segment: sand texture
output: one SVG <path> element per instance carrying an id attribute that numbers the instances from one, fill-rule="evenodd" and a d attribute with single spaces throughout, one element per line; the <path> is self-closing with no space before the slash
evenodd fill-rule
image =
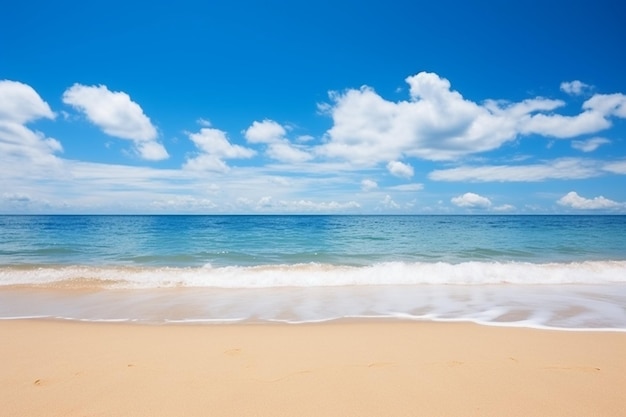
<path id="1" fill-rule="evenodd" d="M 302 416 L 604 416 L 626 416 L 626 332 L 565 332 L 482 326 L 464 323 L 385 322 L 368 321 L 299 325 L 244 324 L 228 325 L 141 325 L 19 320 L 0 321 L 0 415 L 7 416 Z"/>

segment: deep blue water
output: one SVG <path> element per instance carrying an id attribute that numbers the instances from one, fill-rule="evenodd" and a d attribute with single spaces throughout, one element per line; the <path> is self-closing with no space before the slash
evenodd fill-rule
<path id="1" fill-rule="evenodd" d="M 148 266 L 241 266 L 310 263 L 363 266 L 383 262 L 437 262 L 458 263 L 470 261 L 571 262 L 590 260 L 626 260 L 626 216 L 489 216 L 0 216 L 0 265 L 125 265 Z"/>

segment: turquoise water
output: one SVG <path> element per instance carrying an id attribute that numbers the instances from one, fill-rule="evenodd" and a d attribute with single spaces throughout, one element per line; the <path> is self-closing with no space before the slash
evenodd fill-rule
<path id="1" fill-rule="evenodd" d="M 210 264 L 214 266 L 247 266 L 273 264 L 318 263 L 338 265 L 367 265 L 389 261 L 410 262 L 521 261 L 534 262 L 570 262 L 588 260 L 626 260 L 626 216 L 0 216 L 0 265 L 116 265 L 194 267 Z"/>
<path id="2" fill-rule="evenodd" d="M 309 322 L 351 317 L 388 317 L 428 320 L 468 320 L 492 324 L 589 329 L 626 329 L 626 216 L 0 216 L 0 318 L 59 317 L 72 319 L 162 322 L 195 321 L 266 321 Z"/>

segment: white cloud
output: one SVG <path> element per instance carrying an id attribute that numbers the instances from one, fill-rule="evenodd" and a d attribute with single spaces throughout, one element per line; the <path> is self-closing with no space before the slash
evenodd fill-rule
<path id="1" fill-rule="evenodd" d="M 100 128 L 108 135 L 119 138 L 132 140 L 140 157 L 150 160 L 160 160 L 165 159 L 169 156 L 163 145 L 157 142 L 157 131 L 140 106 L 136 103 L 124 92 L 112 92 L 105 85 L 95 86 L 87 86 L 79 84 L 75 84 L 63 93 L 63 102 L 84 113 L 88 120 Z"/>
<path id="2" fill-rule="evenodd" d="M 279 161 L 286 162 L 295 163 L 309 161 L 312 157 L 309 153 L 299 148 L 294 146 L 287 142 L 281 142 L 279 143 L 274 143 L 269 145 L 266 151 L 267 155 L 271 158 Z"/>
<path id="3" fill-rule="evenodd" d="M 572 141 L 571 146 L 575 149 L 579 150 L 583 152 L 593 152 L 599 147 L 603 145 L 611 143 L 611 141 L 605 138 L 599 137 L 589 139 L 585 140 L 578 140 Z"/>
<path id="4" fill-rule="evenodd" d="M 163 160 L 168 158 L 169 156 L 166 150 L 162 144 L 158 142 L 154 141 L 144 141 L 136 143 L 136 149 L 142 159 L 154 161 L 158 161 Z"/>
<path id="5" fill-rule="evenodd" d="M 300 143 L 306 143 L 311 141 L 315 139 L 313 136 L 309 135 L 301 135 L 297 137 L 296 136 L 296 141 Z"/>
<path id="6" fill-rule="evenodd" d="M 622 94 L 602 95 L 596 94 L 583 104 L 581 113 L 572 116 L 555 114 L 555 110 L 565 105 L 564 101 L 547 99 L 539 97 L 514 103 L 497 100 L 485 100 L 482 105 L 465 99 L 459 92 L 452 90 L 449 81 L 433 73 L 422 72 L 406 79 L 410 87 L 410 100 L 394 102 L 384 99 L 369 87 L 330 93 L 331 104 L 320 104 L 320 110 L 333 118 L 333 126 L 325 133 L 326 142 L 317 149 L 318 155 L 349 160 L 355 165 L 373 166 L 384 161 L 395 160 L 408 156 L 431 160 L 454 160 L 470 154 L 493 150 L 523 135 L 540 135 L 557 138 L 571 138 L 609 128 L 612 124 L 610 117 L 626 117 L 626 100 Z"/>
<path id="7" fill-rule="evenodd" d="M 441 197 L 431 193 L 417 194 L 425 185 L 396 179 L 396 186 L 376 182 L 393 175 L 403 178 L 415 177 L 416 158 L 451 160 L 500 146 L 507 141 L 517 141 L 521 135 L 541 133 L 553 137 L 568 137 L 597 127 L 610 126 L 614 118 L 626 116 L 626 97 L 620 94 L 596 95 L 585 101 L 578 115 L 557 115 L 566 102 L 538 97 L 514 103 L 490 100 L 478 103 L 467 100 L 451 88 L 450 83 L 434 74 L 423 73 L 407 78 L 407 101 L 389 101 L 367 87 L 332 95 L 334 102 L 326 108 L 335 123 L 320 141 L 310 136 L 296 136 L 297 129 L 268 119 L 254 122 L 236 140 L 212 126 L 208 119 L 198 119 L 194 132 L 185 134 L 196 147 L 188 155 L 181 169 L 155 169 L 65 160 L 55 155 L 63 150 L 60 142 L 30 128 L 28 123 L 56 117 L 50 107 L 30 86 L 0 80 L 0 211 L 97 212 L 209 212 L 224 213 L 261 212 L 363 212 L 459 211 L 453 203 L 434 204 Z M 555 179 L 581 179 L 613 174 L 626 175 L 626 160 L 603 161 L 599 159 L 567 158 L 532 162 L 521 158 L 501 157 L 499 165 L 485 165 L 489 159 L 475 157 L 462 163 L 449 164 L 431 172 L 429 178 L 435 181 L 478 181 L 525 182 Z M 159 160 L 168 156 L 154 127 L 141 108 L 124 93 L 109 92 L 105 87 L 86 87 L 76 84 L 73 88 L 103 89 L 115 98 L 125 98 L 124 105 L 103 101 L 111 116 L 100 120 L 99 127 L 112 126 L 115 111 L 129 104 L 139 110 L 126 126 L 133 148 L 144 159 Z M 463 207 L 483 208 L 495 212 L 510 212 L 518 209 L 510 204 L 499 204 L 477 194 L 467 193 L 450 200 Z M 625 206 L 602 197 L 589 200 L 576 195 L 578 200 L 570 196 L 560 207 L 585 202 L 608 209 Z M 610 141 L 589 135 L 571 141 L 574 148 L 589 152 Z M 72 116 L 64 119 L 61 112 L 57 124 L 67 125 L 80 118 L 92 120 L 87 110 L 72 104 L 80 113 L 67 106 Z M 150 134 L 137 123 L 132 127 L 138 113 L 154 131 Z M 236 165 L 232 160 L 250 158 L 258 154 L 264 155 L 257 160 Z M 527 158 L 529 152 L 520 147 L 515 150 Z M 229 175 L 207 174 L 207 171 L 224 173 Z M 536 206 L 542 212 L 554 209 Z M 555 145 L 553 153 L 563 148 Z"/>
<path id="8" fill-rule="evenodd" d="M 263 196 L 257 203 L 257 208 L 270 207 L 272 206 L 272 197 L 270 196 Z"/>
<path id="9" fill-rule="evenodd" d="M 572 138 L 580 135 L 594 133 L 608 128 L 612 126 L 611 117 L 626 118 L 626 96 L 620 93 L 615 94 L 596 94 L 584 102 L 582 106 L 583 112 L 574 116 L 565 116 L 554 114 L 547 115 L 543 114 L 537 114 L 526 120 L 523 124 L 520 132 L 526 134 L 537 134 L 559 138 Z"/>
<path id="10" fill-rule="evenodd" d="M 619 161 L 606 162 L 602 168 L 605 171 L 617 174 L 626 174 L 626 160 L 623 160 Z"/>
<path id="11" fill-rule="evenodd" d="M 250 127 L 244 132 L 245 137 L 249 143 L 263 143 L 268 144 L 283 141 L 287 132 L 281 125 L 274 121 L 267 119 L 261 122 L 254 121 Z"/>
<path id="12" fill-rule="evenodd" d="M 365 179 L 361 181 L 361 189 L 366 192 L 368 192 L 378 188 L 378 183 L 370 179 Z"/>
<path id="13" fill-rule="evenodd" d="M 583 103 L 583 109 L 590 111 L 599 113 L 605 116 L 614 116 L 622 118 L 626 118 L 626 95 L 619 93 L 613 94 L 596 94 Z"/>
<path id="14" fill-rule="evenodd" d="M 361 208 L 360 204 L 354 201 L 351 201 L 343 203 L 335 201 L 315 201 L 302 199 L 298 200 L 282 200 L 276 201 L 271 197 L 268 196 L 260 198 L 257 202 L 253 202 L 248 199 L 243 198 L 238 201 L 244 207 L 249 206 L 253 207 L 256 211 L 265 212 L 275 212 L 298 213 L 321 212 L 332 212 L 357 210 Z"/>
<path id="15" fill-rule="evenodd" d="M 218 129 L 205 127 L 200 129 L 198 133 L 188 133 L 190 139 L 196 146 L 200 150 L 200 154 L 190 158 L 184 163 L 184 168 L 195 170 L 206 171 L 227 172 L 229 168 L 223 159 L 239 159 L 250 158 L 255 155 L 255 151 L 251 149 L 236 145 L 231 144 L 228 139 L 225 132 Z"/>
<path id="16" fill-rule="evenodd" d="M 590 88 L 590 86 L 578 80 L 575 80 L 571 82 L 561 82 L 560 89 L 564 92 L 571 95 L 580 95 L 586 90 Z"/>
<path id="17" fill-rule="evenodd" d="M 281 201 L 281 205 L 293 211 L 318 211 L 322 212 L 327 211 L 334 211 L 351 210 L 360 209 L 361 205 L 357 202 L 353 201 L 342 203 L 334 201 L 326 202 L 314 202 L 306 200 L 301 200 L 297 201 Z"/>
<path id="18" fill-rule="evenodd" d="M 494 211 L 503 212 L 510 212 L 515 210 L 516 209 L 515 206 L 509 204 L 505 204 L 503 205 L 502 205 L 494 207 L 493 208 Z"/>
<path id="19" fill-rule="evenodd" d="M 626 206 L 624 203 L 619 203 L 601 196 L 588 199 L 580 196 L 575 192 L 573 191 L 560 198 L 557 202 L 558 204 L 576 209 L 587 210 L 610 209 Z"/>
<path id="20" fill-rule="evenodd" d="M 399 177 L 409 178 L 414 175 L 414 171 L 412 166 L 403 163 L 398 161 L 390 161 L 387 165 L 388 171 L 393 175 Z"/>
<path id="21" fill-rule="evenodd" d="M 487 198 L 474 193 L 469 192 L 462 195 L 452 198 L 451 201 L 453 204 L 459 207 L 470 208 L 488 208 L 492 205 L 491 201 Z"/>
<path id="22" fill-rule="evenodd" d="M 423 190 L 424 186 L 420 183 L 414 183 L 410 184 L 405 184 L 389 187 L 388 189 L 396 191 L 407 192 L 413 192 Z"/>
<path id="23" fill-rule="evenodd" d="M 381 203 L 384 208 L 389 209 L 399 209 L 400 205 L 395 202 L 390 195 L 386 195 L 382 202 Z"/>
<path id="24" fill-rule="evenodd" d="M 151 207 L 160 211 L 181 213 L 179 212 L 197 212 L 203 210 L 211 210 L 217 208 L 217 204 L 210 200 L 205 198 L 198 198 L 191 196 L 182 195 L 172 196 L 173 197 L 153 201 L 150 205 Z"/>
<path id="25" fill-rule="evenodd" d="M 49 119 L 54 119 L 55 115 L 33 88 L 22 83 L 3 79 L 0 83 L 0 155 L 2 155 L 2 174 L 7 175 L 14 172 L 18 175 L 28 163 L 29 170 L 28 174 L 40 173 L 45 176 L 45 170 L 53 166 L 58 166 L 59 161 L 54 154 L 63 150 L 61 143 L 55 139 L 46 137 L 43 133 L 29 129 L 26 124 L 42 118 Z"/>
<path id="26" fill-rule="evenodd" d="M 581 135 L 593 133 L 609 128 L 612 124 L 607 118 L 608 115 L 597 111 L 588 110 L 581 113 L 575 116 L 566 116 L 555 114 L 537 114 L 521 120 L 519 132 L 526 135 L 535 134 L 563 139 L 575 137 Z"/>
<path id="27" fill-rule="evenodd" d="M 224 161 L 224 160 L 217 156 L 208 154 L 201 154 L 194 157 L 188 159 L 183 165 L 183 169 L 186 169 L 200 171 L 224 172 L 228 172 L 230 168 Z"/>
<path id="28" fill-rule="evenodd" d="M 98 126 L 106 133 L 111 136 L 139 141 L 154 140 L 157 136 L 157 131 L 139 105 L 131 100 L 128 94 L 121 92 L 111 92 L 105 85 L 95 86 L 86 86 L 79 84 L 75 84 L 63 93 L 63 102 L 83 112 L 91 122 Z"/>
<path id="29" fill-rule="evenodd" d="M 455 181 L 460 182 L 464 181 L 477 182 L 534 182 L 555 179 L 563 180 L 570 179 L 584 179 L 598 176 L 602 174 L 599 165 L 596 161 L 574 158 L 563 158 L 537 164 L 521 165 L 501 165 L 467 166 L 432 171 L 428 176 L 433 181 Z"/>
<path id="30" fill-rule="evenodd" d="M 46 102 L 42 100 L 35 90 L 28 85 L 19 82 L 7 80 L 0 80 L 0 120 L 7 121 L 11 121 L 18 124 L 24 124 L 28 122 L 42 118 L 53 119 L 55 116 Z"/>
<path id="31" fill-rule="evenodd" d="M 255 153 L 252 149 L 246 148 L 239 145 L 233 145 L 228 140 L 225 132 L 214 128 L 202 128 L 198 133 L 191 133 L 188 135 L 190 139 L 202 152 L 220 157 L 229 159 L 240 158 L 247 158 L 252 157 Z"/>
<path id="32" fill-rule="evenodd" d="M 294 145 L 286 138 L 286 129 L 278 123 L 272 120 L 265 119 L 263 122 L 254 121 L 250 127 L 243 132 L 246 139 L 250 144 L 263 144 L 267 145 L 266 153 L 269 157 L 278 161 L 290 163 L 298 163 L 307 161 L 312 159 L 312 155 L 302 146 Z"/>
<path id="33" fill-rule="evenodd" d="M 330 157 L 345 158 L 357 164 L 372 165 L 385 160 L 395 160 L 404 155 L 436 160 L 453 159 L 469 153 L 493 149 L 512 137 L 512 133 L 490 126 L 490 111 L 464 99 L 459 93 L 449 90 L 449 82 L 431 73 L 421 73 L 406 79 L 410 86 L 411 101 L 390 102 L 380 97 L 373 89 L 366 87 L 356 90 L 348 90 L 342 94 L 332 92 L 330 96 L 334 103 L 325 109 L 332 116 L 334 124 L 327 133 L 328 141 L 318 149 L 320 154 Z"/>

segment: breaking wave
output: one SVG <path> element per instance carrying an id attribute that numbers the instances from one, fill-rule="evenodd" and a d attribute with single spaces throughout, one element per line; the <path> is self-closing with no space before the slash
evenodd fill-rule
<path id="1" fill-rule="evenodd" d="M 213 267 L 209 264 L 202 267 L 140 267 L 118 266 L 97 267 L 91 266 L 0 266 L 0 286 L 104 287 L 123 288 L 158 288 L 181 287 L 234 288 L 316 287 L 398 285 L 441 285 L 544 284 L 548 285 L 626 283 L 626 261 L 591 261 L 564 263 L 486 262 L 473 261 L 455 264 L 442 262 L 432 263 L 417 263 L 395 262 L 380 263 L 367 266 L 343 266 L 313 263 L 285 265 L 239 266 Z"/>

